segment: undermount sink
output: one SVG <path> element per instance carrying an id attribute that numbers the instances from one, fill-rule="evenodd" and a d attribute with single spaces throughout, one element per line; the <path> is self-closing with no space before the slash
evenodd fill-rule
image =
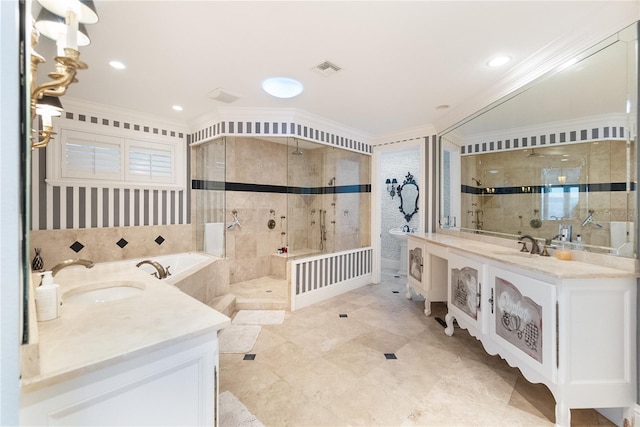
<path id="1" fill-rule="evenodd" d="M 105 282 L 79 287 L 65 293 L 62 298 L 64 303 L 75 304 L 99 304 L 133 297 L 142 293 L 145 287 L 143 283 L 131 281 L 115 281 L 113 282 Z"/>

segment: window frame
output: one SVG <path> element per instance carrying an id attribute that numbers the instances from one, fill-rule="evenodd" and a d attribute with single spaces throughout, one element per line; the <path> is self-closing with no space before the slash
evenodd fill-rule
<path id="1" fill-rule="evenodd" d="M 47 156 L 46 181 L 48 185 L 57 186 L 72 186 L 114 188 L 152 189 L 180 190 L 185 189 L 187 178 L 186 152 L 188 148 L 184 140 L 160 135 L 148 135 L 123 129 L 112 128 L 106 129 L 96 129 L 95 125 L 80 123 L 64 123 L 55 127 L 57 135 L 47 148 Z M 75 133 L 91 134 L 98 144 L 117 144 L 120 148 L 120 174 L 119 178 L 111 177 L 98 177 L 80 173 L 71 173 L 63 167 L 64 147 L 68 138 Z M 146 178 L 137 177 L 129 169 L 130 151 L 136 147 L 154 153 L 168 152 L 172 154 L 172 176 L 166 179 L 150 177 Z"/>

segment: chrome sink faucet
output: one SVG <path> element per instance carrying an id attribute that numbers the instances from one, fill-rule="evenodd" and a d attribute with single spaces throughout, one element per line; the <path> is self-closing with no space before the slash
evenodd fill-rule
<path id="1" fill-rule="evenodd" d="M 170 274 L 167 267 L 167 270 L 160 264 L 156 261 L 150 260 L 144 260 L 136 264 L 136 267 L 139 267 L 144 264 L 148 264 L 154 267 L 157 271 L 157 272 L 152 274 L 155 276 L 159 279 L 164 279 L 170 275 Z"/>
<path id="2" fill-rule="evenodd" d="M 55 276 L 58 272 L 64 268 L 74 265 L 81 265 L 87 268 L 92 268 L 95 264 L 94 262 L 89 260 L 83 259 L 70 259 L 63 261 L 56 265 L 51 269 L 52 276 Z"/>
<path id="3" fill-rule="evenodd" d="M 540 248 L 537 243 L 536 239 L 529 235 L 523 235 L 517 240 L 522 241 L 526 239 L 530 241 L 532 245 L 531 249 L 530 254 L 540 254 Z"/>

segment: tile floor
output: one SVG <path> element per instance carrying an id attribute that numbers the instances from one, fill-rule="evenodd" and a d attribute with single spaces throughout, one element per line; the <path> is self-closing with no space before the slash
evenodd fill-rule
<path id="1" fill-rule="evenodd" d="M 433 304 L 434 314 L 428 318 L 423 315 L 423 303 L 405 299 L 403 281 L 385 271 L 381 285 L 369 285 L 327 301 L 286 315 L 283 325 L 264 326 L 252 351 L 255 357 L 245 360 L 244 354 L 220 354 L 220 392 L 229 390 L 266 426 L 552 426 L 554 419 L 554 399 L 546 387 L 528 383 L 518 371 L 496 356 L 489 356 L 475 338 L 457 327 L 453 337 L 447 337 L 434 317 L 445 317 L 445 304 Z M 572 426 L 614 425 L 594 410 L 572 410 Z"/>

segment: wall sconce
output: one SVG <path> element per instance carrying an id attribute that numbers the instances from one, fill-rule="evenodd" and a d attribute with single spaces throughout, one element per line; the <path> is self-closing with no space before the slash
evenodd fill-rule
<path id="1" fill-rule="evenodd" d="M 387 178 L 385 182 L 386 186 L 386 190 L 390 195 L 393 199 L 396 194 L 397 180 L 396 178 L 391 179 Z"/>
<path id="2" fill-rule="evenodd" d="M 76 75 L 78 70 L 88 69 L 87 65 L 79 60 L 78 46 L 84 46 L 90 43 L 87 31 L 83 24 L 92 24 L 98 22 L 98 16 L 92 0 L 74 0 L 68 1 L 46 0 L 38 0 L 43 7 L 33 25 L 31 36 L 31 116 L 34 121 L 37 114 L 41 116 L 43 130 L 38 133 L 39 138 L 37 142 L 32 141 L 32 149 L 45 147 L 55 134 L 51 122 L 51 117 L 61 115 L 62 107 L 60 101 L 55 102 L 51 100 L 65 95 L 69 84 L 77 82 Z M 40 85 L 36 84 L 37 69 L 40 64 L 47 61 L 34 50 L 41 34 L 56 41 L 57 51 L 55 70 L 49 74 L 50 81 Z"/>

